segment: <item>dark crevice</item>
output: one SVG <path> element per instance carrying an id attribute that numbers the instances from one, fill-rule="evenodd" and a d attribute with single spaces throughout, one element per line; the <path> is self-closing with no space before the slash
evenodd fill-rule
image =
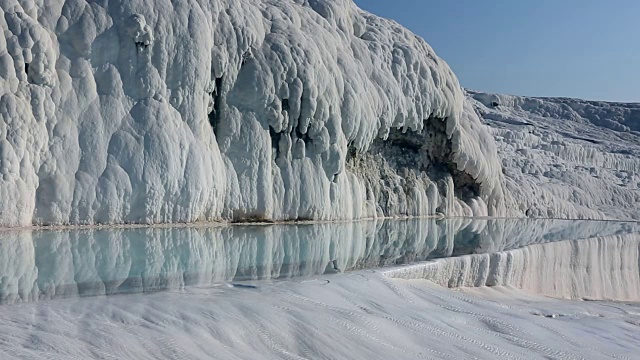
<path id="1" fill-rule="evenodd" d="M 303 101 L 305 98 L 305 92 L 304 87 L 303 87 L 300 98 L 300 104 L 299 115 L 294 126 L 295 128 L 296 135 L 298 135 L 298 138 L 302 138 L 302 134 L 299 129 L 300 125 L 302 122 L 302 118 L 305 111 L 306 106 L 307 106 L 305 101 Z M 292 136 L 294 135 L 292 131 Z M 306 140 L 305 143 L 306 145 Z"/>
<path id="2" fill-rule="evenodd" d="M 480 185 L 468 172 L 457 170 L 457 165 L 454 161 L 453 146 L 451 140 L 447 135 L 446 130 L 447 119 L 430 116 L 424 123 L 423 130 L 418 132 L 410 130 L 404 132 L 402 128 L 391 128 L 386 140 L 376 140 L 372 146 L 371 155 L 380 156 L 398 173 L 407 172 L 424 173 L 433 181 L 437 183 L 441 194 L 446 193 L 446 179 L 450 176 L 453 181 L 453 191 L 456 198 L 465 201 L 480 195 Z M 355 166 L 357 152 L 352 150 L 353 146 L 348 145 L 347 160 Z"/>
<path id="3" fill-rule="evenodd" d="M 273 149 L 274 158 L 278 158 L 279 154 L 279 145 L 282 134 L 281 132 L 276 132 L 274 128 L 271 126 L 269 126 L 269 133 L 270 133 L 272 149 Z"/>
<path id="4" fill-rule="evenodd" d="M 422 148 L 422 144 L 419 137 L 413 136 L 410 133 L 408 137 L 406 133 L 402 133 L 400 129 L 399 129 L 391 133 L 387 141 L 390 146 L 394 146 L 410 152 L 415 153 L 419 152 Z"/>
<path id="5" fill-rule="evenodd" d="M 275 223 L 275 221 L 261 216 L 256 215 L 252 216 L 237 218 L 232 219 L 230 222 L 234 224 L 251 223 L 260 223 L 271 224 Z"/>
<path id="6" fill-rule="evenodd" d="M 454 192 L 457 197 L 463 200 L 467 200 L 476 197 L 480 195 L 480 184 L 469 174 L 463 171 L 457 170 L 455 163 L 449 163 L 449 171 L 452 177 L 454 185 Z"/>
<path id="7" fill-rule="evenodd" d="M 358 150 L 355 146 L 352 140 L 347 144 L 347 148 L 346 161 L 348 163 L 355 161 L 358 156 Z"/>
<path id="8" fill-rule="evenodd" d="M 24 69 L 26 76 L 27 82 L 29 83 L 33 83 L 32 80 L 29 75 L 30 73 L 30 63 L 25 63 L 24 65 Z"/>
<path id="9" fill-rule="evenodd" d="M 427 148 L 430 164 L 428 173 L 432 176 L 434 180 L 442 180 L 443 176 L 450 175 L 453 181 L 454 188 L 453 190 L 456 198 L 466 201 L 480 195 L 480 184 L 469 174 L 464 171 L 457 170 L 457 165 L 454 161 L 453 147 L 451 139 L 447 136 L 446 129 L 447 118 L 442 119 L 431 117 L 425 121 L 425 130 L 428 144 Z M 443 187 L 446 182 L 438 181 L 441 193 L 446 190 Z"/>
<path id="10" fill-rule="evenodd" d="M 431 117 L 424 121 L 424 133 L 426 134 L 425 145 L 427 151 L 427 155 L 431 163 L 438 164 L 436 163 L 447 164 L 452 160 L 452 146 L 451 141 L 447 135 L 446 128 L 447 118 L 442 119 L 440 118 Z"/>
<path id="11" fill-rule="evenodd" d="M 144 43 L 145 42 L 135 42 L 136 48 L 141 51 L 147 49 L 149 45 Z"/>
<path id="12" fill-rule="evenodd" d="M 244 53 L 243 53 L 241 62 L 241 66 L 246 64 L 246 63 L 252 56 L 251 52 L 248 50 Z"/>
<path id="13" fill-rule="evenodd" d="M 297 126 L 295 129 L 295 135 L 297 139 L 300 139 L 304 141 L 305 145 L 305 147 L 307 147 L 311 144 L 311 140 L 308 134 L 308 132 L 303 134 L 300 130 L 300 126 Z"/>
<path id="14" fill-rule="evenodd" d="M 215 78 L 215 88 L 212 94 L 210 94 L 213 98 L 213 109 L 209 116 L 209 121 L 212 128 L 215 136 L 218 137 L 218 131 L 221 114 L 220 108 L 221 106 L 221 100 L 223 81 L 223 77 Z"/>
<path id="15" fill-rule="evenodd" d="M 433 206 L 436 212 L 447 212 L 446 204 L 442 203 L 442 196 L 450 195 L 462 201 L 467 202 L 480 194 L 480 184 L 467 172 L 458 170 L 454 160 L 453 145 L 446 132 L 447 119 L 431 116 L 424 120 L 422 130 L 416 131 L 399 128 L 390 128 L 384 139 L 380 137 L 366 148 L 359 148 L 352 139 L 347 143 L 346 168 L 363 179 L 366 187 L 367 200 L 375 200 L 377 206 L 384 213 L 391 209 L 399 214 L 411 214 L 409 199 L 417 186 L 428 186 L 423 190 L 430 191 L 427 187 L 436 186 L 440 197 Z"/>
<path id="16" fill-rule="evenodd" d="M 430 166 L 429 173 L 434 174 L 434 178 L 438 178 L 437 174 L 449 174 L 452 178 L 454 186 L 454 193 L 456 197 L 464 201 L 480 195 L 480 184 L 469 174 L 464 171 L 458 170 L 457 165 L 454 161 L 453 146 L 451 140 L 446 134 L 446 125 L 447 119 L 429 118 L 425 123 L 425 128 L 428 138 L 428 154 L 430 162 Z M 443 184 L 443 182 L 438 183 Z M 444 189 L 439 190 L 444 191 Z"/>
<path id="17" fill-rule="evenodd" d="M 270 125 L 269 130 L 274 157 L 274 160 L 278 158 L 280 154 L 280 149 L 279 147 L 280 141 L 285 131 L 290 131 L 290 136 L 291 140 L 295 142 L 295 140 L 300 139 L 304 141 L 305 147 L 308 147 L 311 142 L 311 140 L 308 134 L 303 134 L 300 129 L 300 119 L 298 119 L 298 123 L 292 129 L 288 130 L 283 129 L 282 131 L 278 132 Z M 290 110 L 290 106 L 289 99 L 281 99 L 281 108 L 282 112 L 287 112 Z"/>

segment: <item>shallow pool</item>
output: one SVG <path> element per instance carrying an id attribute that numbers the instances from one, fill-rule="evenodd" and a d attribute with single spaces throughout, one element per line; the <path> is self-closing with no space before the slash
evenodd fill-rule
<path id="1" fill-rule="evenodd" d="M 514 219 L 410 219 L 308 224 L 253 225 L 62 230 L 10 230 L 0 232 L 0 304 L 60 298 L 152 292 L 225 283 L 251 287 L 251 281 L 283 279 L 414 263 L 432 259 L 510 250 L 534 244 L 640 232 L 640 224 L 627 222 Z"/>

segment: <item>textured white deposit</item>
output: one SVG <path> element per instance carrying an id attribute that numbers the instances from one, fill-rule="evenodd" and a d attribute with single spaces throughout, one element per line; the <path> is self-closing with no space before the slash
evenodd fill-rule
<path id="1" fill-rule="evenodd" d="M 629 301 L 640 301 L 640 236 L 636 234 L 532 245 L 521 249 L 485 254 L 472 255 L 442 259 L 388 271 L 387 276 L 406 279 L 426 279 L 440 285 L 453 288 L 459 287 L 509 286 L 539 294 L 568 299 L 585 299 Z"/>
<path id="2" fill-rule="evenodd" d="M 395 23 L 362 11 L 349 0 L 242 1 L 200 0 L 107 1 L 103 0 L 1 0 L 0 19 L 4 33 L 0 40 L 0 227 L 40 224 L 150 223 L 231 220 L 349 219 L 401 215 L 430 215 L 440 212 L 451 216 L 638 217 L 638 106 L 465 94 L 451 70 L 423 40 Z M 588 126 L 596 137 L 578 135 Z M 478 113 L 494 128 L 482 125 Z"/>
<path id="3" fill-rule="evenodd" d="M 548 217 L 640 219 L 640 104 L 610 103 L 561 98 L 532 98 L 480 93 L 469 91 L 468 98 L 489 128 L 496 141 L 508 192 L 518 199 L 520 210 L 530 217 Z"/>
<path id="4" fill-rule="evenodd" d="M 494 216 L 640 219 L 640 105 L 493 95 L 463 90 L 449 67 L 425 42 L 396 23 L 364 12 L 347 0 L 0 0 L 0 228 L 37 225 L 195 222 L 209 220 L 332 220 L 404 215 Z M 137 242 L 118 232 L 1 232 L 0 310 L 0 358 L 203 359 L 465 359 L 634 359 L 640 352 L 640 293 L 638 235 L 578 223 L 571 227 L 482 224 L 463 219 L 440 226 L 388 228 L 358 224 L 293 231 L 264 228 L 264 235 L 226 229 L 176 231 L 143 229 Z M 457 236 L 471 236 L 466 246 L 492 253 L 425 263 L 389 272 L 367 271 L 228 287 L 211 285 L 239 278 L 269 279 L 368 266 L 368 261 L 386 265 L 440 251 L 445 256 L 456 255 Z M 539 297 L 525 290 L 559 297 L 630 300 L 637 303 L 571 302 Z M 433 283 L 451 286 L 501 285 L 454 291 Z M 565 234 L 571 241 L 587 235 L 593 239 L 549 244 Z M 124 288 L 147 294 L 108 296 Z M 59 299 L 76 295 L 101 295 L 88 298 Z"/>
<path id="5" fill-rule="evenodd" d="M 602 359 L 637 359 L 640 352 L 640 303 L 555 300 L 509 287 L 478 288 L 455 291 L 424 280 L 390 279 L 380 271 L 364 271 L 272 282 L 254 282 L 255 287 L 230 287 L 226 286 L 175 288 L 169 292 L 60 300 L 0 306 L 0 358 L 5 359 L 261 359 Z M 636 289 L 617 293 L 638 302 L 638 250 L 639 238 L 632 236 L 535 245 L 536 250 L 514 253 L 514 266 L 529 261 L 533 266 L 530 273 L 544 275 L 560 269 L 559 277 L 543 286 L 533 277 L 513 284 L 530 290 L 551 289 L 553 284 L 570 283 L 571 275 L 561 271 L 578 270 L 575 283 L 580 285 L 580 292 L 556 293 L 583 296 L 587 291 L 596 298 L 611 290 L 621 291 L 616 282 L 610 289 L 603 287 L 610 273 L 616 281 L 626 279 L 616 276 L 624 270 L 636 272 L 628 284 Z M 545 270 L 539 256 L 550 256 L 552 266 Z M 431 263 L 448 271 L 447 260 Z M 579 264 L 572 266 L 572 251 L 578 254 Z M 522 269 L 515 266 L 514 273 L 523 275 Z M 613 240 L 612 246 L 602 246 L 607 240 Z"/>
<path id="6" fill-rule="evenodd" d="M 501 215 L 504 211 L 495 145 L 465 102 L 464 93 L 450 69 L 424 41 L 397 24 L 362 11 L 349 0 L 243 1 L 199 1 L 1 0 L 0 15 L 4 33 L 0 45 L 0 225 L 185 222 L 209 219 L 339 219 L 401 214 L 422 215 L 438 210 L 452 214 Z M 373 168 L 360 168 L 356 163 L 377 141 L 395 134 L 426 134 L 429 128 L 439 157 L 429 157 L 420 140 L 411 161 L 420 163 L 399 177 L 400 165 L 379 160 Z M 468 205 L 455 200 L 452 177 L 441 171 L 439 187 L 423 175 L 430 163 L 456 168 L 474 177 L 480 188 L 465 199 Z"/>

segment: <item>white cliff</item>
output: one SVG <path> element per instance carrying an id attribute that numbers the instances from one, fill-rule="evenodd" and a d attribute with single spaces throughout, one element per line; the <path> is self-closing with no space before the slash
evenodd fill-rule
<path id="1" fill-rule="evenodd" d="M 4 32 L 0 40 L 0 227 L 46 224 L 94 224 L 261 220 L 331 220 L 403 215 L 496 216 L 524 216 L 574 218 L 638 218 L 637 152 L 629 150 L 637 141 L 637 108 L 617 105 L 619 111 L 589 112 L 598 105 L 573 106 L 571 131 L 542 136 L 504 129 L 500 121 L 518 114 L 544 133 L 544 120 L 562 119 L 572 105 L 534 99 L 464 93 L 453 73 L 426 42 L 396 23 L 365 12 L 348 0 L 244 1 L 205 0 L 104 1 L 100 0 L 1 0 L 0 19 Z M 626 140 L 617 153 L 600 154 L 590 146 L 564 146 L 586 126 L 614 130 Z M 541 142 L 552 160 L 527 155 Z M 584 166 L 592 176 L 583 181 L 582 172 L 562 172 Z M 594 179 L 613 166 L 615 171 L 601 180 Z M 614 177 L 622 180 L 625 188 L 610 182 Z"/>
<path id="2" fill-rule="evenodd" d="M 469 106 L 454 74 L 424 41 L 395 23 L 364 12 L 348 0 L 246 1 L 126 1 L 72 0 L 32 1 L 2 0 L 0 10 L 4 35 L 0 40 L 0 225 L 189 222 L 201 220 L 288 219 L 346 219 L 393 215 L 426 215 L 439 211 L 454 215 L 501 215 L 505 214 L 499 163 L 493 141 Z"/>

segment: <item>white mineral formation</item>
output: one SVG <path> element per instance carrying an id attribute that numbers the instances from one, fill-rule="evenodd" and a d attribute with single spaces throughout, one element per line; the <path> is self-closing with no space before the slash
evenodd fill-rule
<path id="1" fill-rule="evenodd" d="M 496 141 L 502 164 L 507 192 L 517 199 L 519 211 L 530 217 L 597 218 L 640 219 L 640 104 L 611 103 L 561 98 L 532 98 L 469 92 L 468 98 L 489 128 Z"/>
<path id="2" fill-rule="evenodd" d="M 465 96 L 451 70 L 424 41 L 397 24 L 361 11 L 350 0 L 314 1 L 140 1 L 57 0 L 37 1 L 1 0 L 1 23 L 5 31 L 0 44 L 0 225 L 184 222 L 225 219 L 343 219 L 396 215 L 451 214 L 499 215 L 505 213 L 499 164 L 494 143 L 470 107 L 464 107 Z"/>
<path id="3" fill-rule="evenodd" d="M 477 115 L 479 103 L 467 97 L 447 64 L 436 56 L 428 44 L 396 23 L 362 11 L 349 0 L 244 1 L 96 0 L 0 0 L 0 22 L 5 33 L 0 39 L 0 227 L 39 224 L 93 224 L 184 222 L 208 220 L 236 220 L 347 219 L 402 215 L 466 215 L 586 217 L 619 216 L 597 206 L 639 201 L 637 191 L 614 203 L 604 199 L 620 193 L 615 184 L 603 187 L 602 201 L 586 201 L 581 194 L 558 193 L 541 182 L 509 175 L 505 181 L 495 139 Z M 615 157 L 595 158 L 607 167 Z M 576 161 L 590 156 L 563 152 Z M 634 128 L 619 121 L 621 132 Z"/>
<path id="4" fill-rule="evenodd" d="M 386 273 L 389 277 L 407 279 L 426 279 L 443 286 L 452 288 L 463 287 L 508 286 L 539 294 L 567 299 L 593 299 L 597 300 L 638 301 L 640 297 L 640 236 L 636 233 L 580 240 L 565 241 L 534 245 L 510 251 L 447 258 L 391 270 Z"/>

